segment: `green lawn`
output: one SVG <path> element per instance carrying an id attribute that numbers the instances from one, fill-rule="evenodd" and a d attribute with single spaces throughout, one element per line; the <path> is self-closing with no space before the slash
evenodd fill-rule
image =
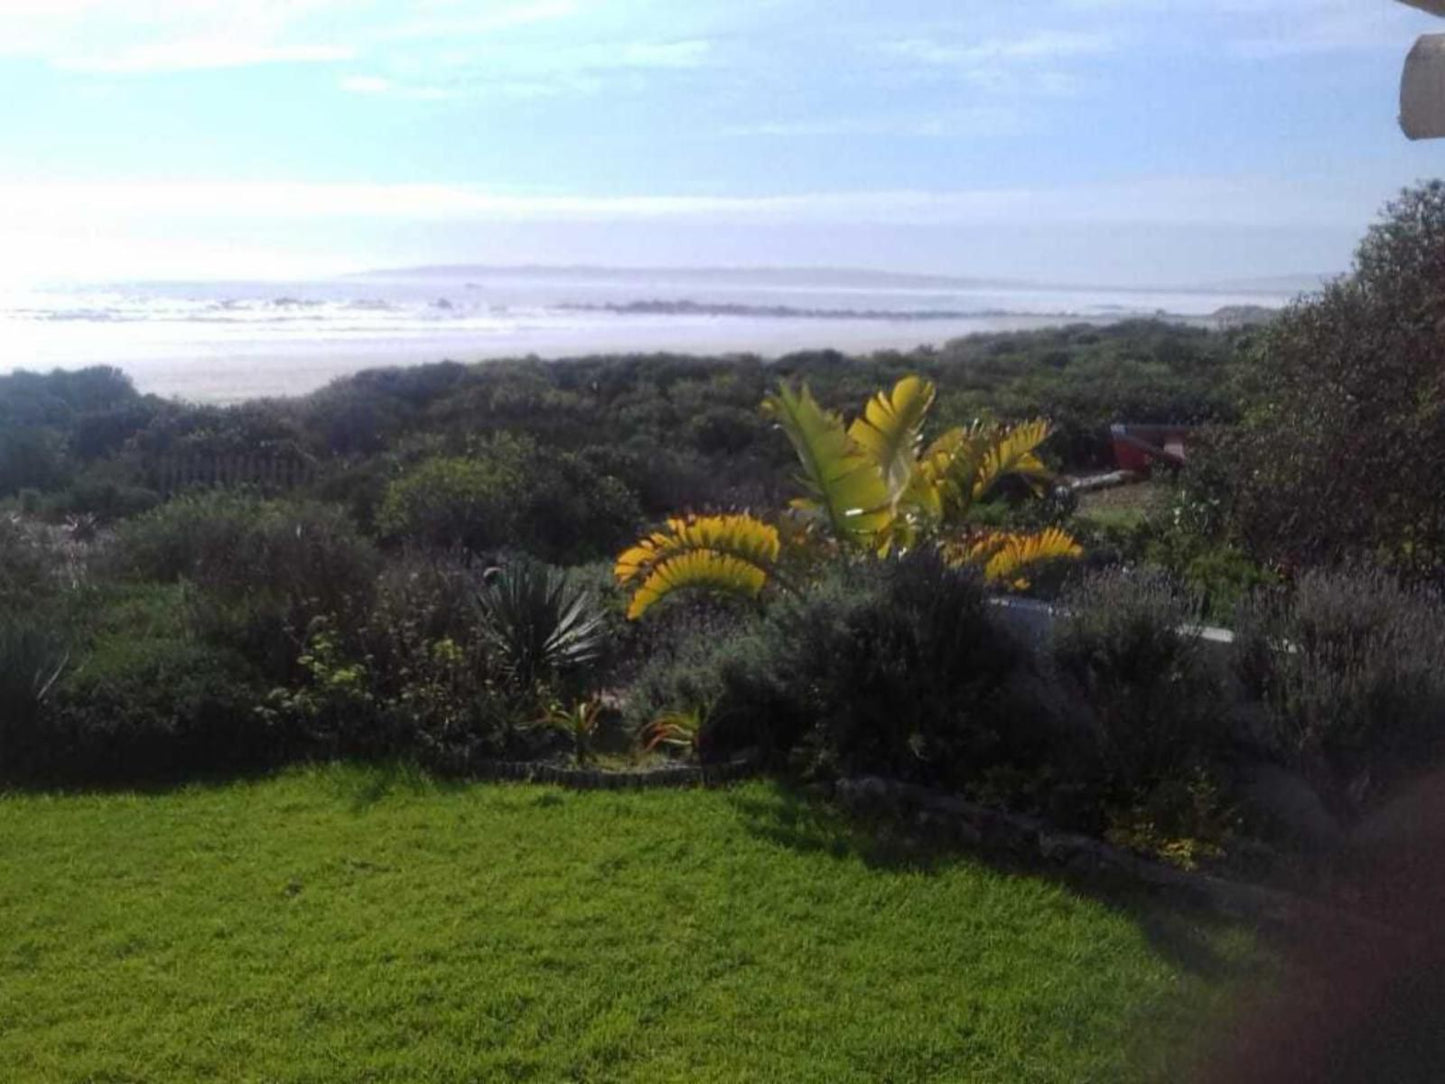
<path id="1" fill-rule="evenodd" d="M 1153 481 L 1145 481 L 1083 493 L 1080 497 L 1077 512 L 1078 517 L 1097 526 L 1121 530 L 1132 529 L 1142 523 L 1151 511 L 1156 511 L 1167 498 L 1170 491 L 1165 483 Z"/>
<path id="2" fill-rule="evenodd" d="M 726 791 L 574 793 L 522 786 L 445 787 L 392 771 L 333 767 L 293 772 L 276 779 L 158 794 L 0 797 L 0 1078 L 19 1081 L 460 1081 L 464 1080 L 823 1081 L 878 1080 L 1121 1081 L 1153 1068 L 1170 1077 L 1254 956 L 1247 934 L 1163 911 L 1105 905 L 1044 881 L 997 873 L 965 859 L 885 863 L 841 826 L 761 783 Z"/>

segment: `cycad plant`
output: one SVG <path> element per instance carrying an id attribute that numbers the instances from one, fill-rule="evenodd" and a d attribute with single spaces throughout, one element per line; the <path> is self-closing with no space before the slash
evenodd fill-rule
<path id="1" fill-rule="evenodd" d="M 1039 562 L 1081 555 L 1076 541 L 1060 528 L 1024 533 L 984 529 L 968 522 L 973 505 L 987 498 L 1004 478 L 1016 478 L 1041 494 L 1050 474 L 1036 451 L 1051 433 L 1048 423 L 1038 419 L 1010 427 L 982 423 L 950 429 L 925 445 L 924 427 L 936 397 L 935 384 L 918 376 L 907 376 L 888 391 L 875 394 L 851 425 L 818 404 L 805 384 L 798 391 L 786 384 L 764 400 L 763 409 L 787 435 L 798 457 L 801 496 L 793 500 L 775 525 L 747 513 L 669 519 L 665 529 L 648 535 L 618 557 L 615 572 L 619 583 L 633 590 L 627 616 L 636 619 L 662 599 L 680 590 L 702 590 L 753 597 L 772 583 L 781 583 L 778 566 L 788 560 L 854 556 L 886 558 L 931 545 L 950 563 L 977 565 L 992 583 L 1026 587 L 1025 570 Z"/>

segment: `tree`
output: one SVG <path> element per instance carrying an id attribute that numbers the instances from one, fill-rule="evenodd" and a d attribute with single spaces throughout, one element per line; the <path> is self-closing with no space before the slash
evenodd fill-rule
<path id="1" fill-rule="evenodd" d="M 1258 340 L 1246 371 L 1247 412 L 1240 428 L 1222 440 L 1236 530 L 1259 558 L 1292 566 L 1323 564 L 1366 557 L 1414 574 L 1437 572 L 1445 559 L 1445 263 L 1445 183 L 1435 181 L 1403 193 L 1365 237 L 1356 254 L 1352 273 L 1290 307 Z"/>

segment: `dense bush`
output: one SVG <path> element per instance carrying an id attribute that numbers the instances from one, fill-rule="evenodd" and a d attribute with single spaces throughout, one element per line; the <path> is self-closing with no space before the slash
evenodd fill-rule
<path id="1" fill-rule="evenodd" d="M 108 561 L 121 576 L 136 580 L 185 583 L 190 589 L 186 615 L 190 629 L 218 645 L 234 647 L 278 680 L 288 677 L 302 636 L 315 617 L 330 617 L 349 629 L 362 625 L 369 610 L 380 558 L 340 510 L 320 504 L 262 500 L 251 496 L 215 492 L 176 500 L 122 526 L 109 550 Z"/>
<path id="2" fill-rule="evenodd" d="M 0 778 L 12 778 L 23 775 L 33 766 L 42 744 L 39 726 L 42 708 L 68 661 L 68 655 L 53 621 L 7 608 L 0 608 Z"/>
<path id="3" fill-rule="evenodd" d="M 53 538 L 41 528 L 23 523 L 17 518 L 0 515 L 0 610 L 24 610 L 33 607 L 41 600 L 55 593 L 61 585 L 64 559 L 54 544 Z"/>
<path id="4" fill-rule="evenodd" d="M 1220 667 L 1207 655 L 1198 624 L 1198 604 L 1160 573 L 1142 570 L 1086 573 L 1064 592 L 1061 612 L 1052 634 L 1051 653 L 1061 675 L 1073 685 L 1088 708 L 1098 747 L 1108 771 L 1125 786 L 1146 788 L 1162 780 L 1179 777 L 1200 765 L 1228 734 Z"/>
<path id="5" fill-rule="evenodd" d="M 807 774 L 827 776 L 872 773 L 939 784 L 961 785 L 1004 763 L 1038 763 L 1059 736 L 1028 653 L 995 622 L 977 576 L 920 554 L 896 562 L 864 562 L 841 570 L 817 586 L 777 600 L 763 616 L 710 648 L 695 647 L 677 652 L 668 669 L 646 673 L 639 679 L 643 697 L 662 709 L 661 694 L 670 690 L 686 702 L 666 704 L 671 710 L 705 707 L 707 719 L 701 745 L 704 756 L 721 756 L 751 745 L 788 758 Z"/>
<path id="6" fill-rule="evenodd" d="M 248 662 L 237 654 L 181 636 L 141 637 L 119 635 L 102 638 L 76 660 L 56 684 L 31 760 L 40 775 L 68 778 L 125 780 L 174 777 L 196 772 L 245 770 L 277 759 L 284 743 L 258 709 L 264 691 Z"/>
<path id="7" fill-rule="evenodd" d="M 166 463 L 208 463 L 237 456 L 304 462 L 316 468 L 318 492 L 353 508 L 368 525 L 398 464 L 415 467 L 410 451 L 430 439 L 435 456 L 473 458 L 498 438 L 529 442 L 544 459 L 526 470 L 531 481 L 562 490 L 565 507 L 594 483 L 619 482 L 650 516 L 677 509 L 774 503 L 787 482 L 790 462 L 755 405 L 777 378 L 806 379 L 827 407 L 853 406 L 871 391 L 909 372 L 920 372 L 940 385 L 939 419 L 949 426 L 990 414 L 1006 420 L 1046 414 L 1061 433 L 1056 446 L 1068 466 L 1095 466 L 1109 461 L 1109 421 L 1229 421 L 1236 411 L 1223 378 L 1231 363 L 1235 336 L 1139 320 L 1110 327 L 1078 326 L 1015 334 L 971 336 L 934 349 L 850 357 L 831 351 L 799 353 L 765 365 L 758 359 L 631 356 L 540 362 L 451 363 L 358 373 L 304 399 L 255 402 L 229 407 L 181 404 L 138 395 L 123 374 L 109 368 L 0 376 L 0 499 L 30 487 L 63 511 L 127 515 L 152 499 Z M 554 526 L 540 528 L 547 559 L 565 560 L 573 548 L 607 549 L 596 537 L 609 507 L 598 500 L 587 518 L 546 512 Z M 556 494 L 538 503 L 557 506 Z"/>
<path id="8" fill-rule="evenodd" d="M 625 722 L 634 733 L 643 734 L 658 718 L 677 713 L 691 713 L 704 720 L 714 716 L 719 724 L 725 721 L 712 708 L 724 697 L 725 675 L 735 670 L 748 671 L 766 666 L 767 647 L 761 634 L 762 616 L 754 606 L 731 599 L 696 597 L 661 611 L 654 620 L 626 624 L 634 666 L 628 671 L 625 695 Z M 762 729 L 749 729 L 749 719 L 738 719 L 732 727 L 717 727 L 709 736 L 710 751 L 721 757 L 750 745 L 768 742 L 769 734 Z"/>
<path id="9" fill-rule="evenodd" d="M 117 452 L 128 435 L 147 424 L 155 401 L 140 398 L 126 376 L 112 367 L 98 367 L 77 371 L 56 371 L 45 375 L 20 371 L 0 377 L 0 497 L 10 496 L 23 489 L 54 490 L 63 487 L 79 465 Z M 126 418 L 118 427 L 111 423 Z"/>
<path id="10" fill-rule="evenodd" d="M 504 546 L 513 531 L 514 501 L 526 484 L 526 479 L 513 465 L 490 458 L 440 457 L 426 460 L 388 486 L 378 516 L 378 529 L 387 537 L 443 547 L 459 546 L 476 553 Z"/>
<path id="11" fill-rule="evenodd" d="M 267 712 L 293 725 L 311 748 L 333 755 L 411 756 L 445 768 L 474 757 L 531 757 L 556 749 L 558 737 L 546 723 L 548 707 L 589 693 L 604 646 L 604 616 L 587 592 L 574 586 L 562 572 L 519 558 L 485 582 L 481 568 L 457 554 L 409 553 L 380 579 L 375 606 L 364 626 L 350 634 L 329 617 L 314 617 L 307 629 L 298 660 L 301 672 L 297 680 L 271 692 Z"/>
<path id="12" fill-rule="evenodd" d="M 599 473 L 584 457 L 542 449 L 530 441 L 503 435 L 488 441 L 471 455 L 429 457 L 388 485 L 376 518 L 380 532 L 393 540 L 444 547 L 460 546 L 477 554 L 515 546 L 549 560 L 577 560 L 614 550 L 638 524 L 642 513 L 629 489 L 615 477 Z"/>
<path id="13" fill-rule="evenodd" d="M 119 471 L 94 470 L 77 476 L 67 488 L 46 497 L 39 507 L 51 518 L 73 516 L 93 516 L 98 522 L 109 523 L 143 514 L 161 504 L 161 497 L 155 490 L 129 482 Z"/>
<path id="14" fill-rule="evenodd" d="M 1045 646 L 1071 721 L 1086 734 L 1055 773 L 1055 815 L 1120 845 L 1160 855 L 1186 866 L 1220 855 L 1237 828 L 1229 766 L 1237 744 L 1233 699 L 1227 684 L 1227 648 L 1204 642 L 1198 597 L 1160 570 L 1116 568 L 1087 571 L 1067 584 Z"/>
<path id="15" fill-rule="evenodd" d="M 1404 778 L 1437 764 L 1445 749 L 1445 599 L 1434 589 L 1405 586 L 1381 571 L 1320 571 L 1305 573 L 1291 589 L 1260 595 L 1240 611 L 1238 665 L 1243 688 L 1263 709 L 1263 739 L 1281 758 L 1313 780 L 1343 814 L 1359 812 Z"/>
<path id="16" fill-rule="evenodd" d="M 1236 528 L 1260 556 L 1299 567 L 1353 559 L 1377 560 L 1412 573 L 1436 574 L 1445 560 L 1445 348 L 1439 329 L 1445 319 L 1445 183 L 1437 181 L 1403 194 L 1358 247 L 1353 273 L 1291 308 L 1265 332 L 1244 371 L 1249 407 L 1244 424 L 1230 443 L 1233 465 L 1230 486 Z"/>

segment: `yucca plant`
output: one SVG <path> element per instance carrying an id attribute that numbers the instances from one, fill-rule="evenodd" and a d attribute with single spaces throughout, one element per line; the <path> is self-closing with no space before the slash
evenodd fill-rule
<path id="1" fill-rule="evenodd" d="M 570 583 L 564 572 L 525 560 L 509 567 L 475 594 L 484 639 L 498 653 L 515 685 L 528 689 L 547 679 L 572 675 L 599 660 L 606 646 L 606 615 L 589 592 Z"/>
<path id="2" fill-rule="evenodd" d="M 1050 475 L 1037 451 L 1052 431 L 1046 421 L 1034 420 L 1010 427 L 982 423 L 950 429 L 925 446 L 923 429 L 937 394 L 932 381 L 908 375 L 887 392 L 875 393 L 851 425 L 816 402 L 806 385 L 797 390 L 785 383 L 764 401 L 763 410 L 784 431 L 798 457 L 803 495 L 792 501 L 777 527 L 749 514 L 669 519 L 665 530 L 651 534 L 621 555 L 615 569 L 619 583 L 633 590 L 627 616 L 634 619 L 679 590 L 700 590 L 754 597 L 777 580 L 778 565 L 789 550 L 878 556 L 901 555 L 924 545 L 936 547 L 948 562 L 980 566 L 990 582 L 1016 587 L 1027 586 L 1026 569 L 1041 562 L 1081 555 L 1077 542 L 1059 527 L 1033 533 L 984 530 L 968 523 L 973 504 L 987 498 L 1004 478 L 1019 478 L 1041 495 Z"/>

